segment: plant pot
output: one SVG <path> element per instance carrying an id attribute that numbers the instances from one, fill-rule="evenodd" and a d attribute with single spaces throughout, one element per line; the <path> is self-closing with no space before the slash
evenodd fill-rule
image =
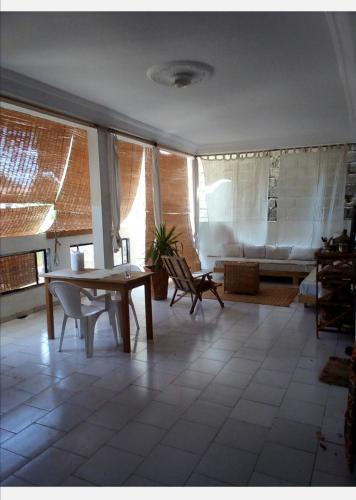
<path id="1" fill-rule="evenodd" d="M 166 300 L 168 293 L 168 282 L 169 276 L 167 272 L 163 269 L 159 269 L 158 271 L 154 271 L 154 273 L 151 277 L 151 288 L 152 298 L 155 300 Z M 146 265 L 145 269 L 152 272 L 152 268 Z"/>

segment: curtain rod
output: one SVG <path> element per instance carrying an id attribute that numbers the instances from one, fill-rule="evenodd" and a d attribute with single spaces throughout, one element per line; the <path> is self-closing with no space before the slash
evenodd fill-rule
<path id="1" fill-rule="evenodd" d="M 81 119 L 73 115 L 61 112 L 57 112 L 50 109 L 46 107 L 38 105 L 34 105 L 26 101 L 18 99 L 10 98 L 0 95 L 0 99 L 5 102 L 23 107 L 27 109 L 30 109 L 34 111 L 46 113 L 50 116 L 56 117 L 62 119 L 66 119 L 78 124 L 86 126 L 91 128 L 95 128 L 96 124 Z"/>
<path id="2" fill-rule="evenodd" d="M 8 103 L 21 106 L 34 111 L 43 112 L 51 116 L 72 121 L 72 122 L 92 128 L 97 128 L 101 126 L 98 124 L 84 120 L 72 115 L 62 112 L 56 112 L 44 106 L 36 105 L 24 100 L 6 97 L 0 94 L 0 99 Z M 193 155 L 173 148 L 141 137 L 118 129 L 107 127 L 102 127 L 110 132 L 136 141 L 146 145 L 154 147 L 156 146 L 165 150 L 185 156 L 195 156 Z"/>
<path id="3" fill-rule="evenodd" d="M 260 150 L 245 151 L 217 153 L 201 154 L 195 156 L 201 158 L 205 157 L 209 158 L 211 156 L 228 156 L 246 154 L 263 154 L 282 151 L 287 151 L 304 149 L 308 149 L 324 147 L 337 147 L 344 146 L 348 143 L 338 143 L 334 144 L 323 144 L 307 146 L 277 148 L 275 148 Z"/>
<path id="4" fill-rule="evenodd" d="M 161 149 L 166 150 L 169 152 L 176 153 L 180 155 L 187 156 L 193 156 L 195 155 L 185 152 L 181 151 L 166 145 L 155 142 L 155 141 L 144 139 L 140 137 L 118 129 L 112 128 L 108 128 L 106 129 L 110 132 L 126 138 L 134 140 L 152 147 L 157 147 Z M 101 127 L 104 128 L 106 127 Z"/>

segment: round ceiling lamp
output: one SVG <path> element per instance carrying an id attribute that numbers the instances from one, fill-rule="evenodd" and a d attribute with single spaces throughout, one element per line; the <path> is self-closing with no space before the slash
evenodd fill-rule
<path id="1" fill-rule="evenodd" d="M 204 63 L 193 61 L 172 61 L 161 65 L 156 65 L 149 68 L 146 74 L 149 79 L 155 82 L 169 87 L 182 88 L 198 83 L 209 78 L 213 73 L 213 69 L 211 66 Z"/>

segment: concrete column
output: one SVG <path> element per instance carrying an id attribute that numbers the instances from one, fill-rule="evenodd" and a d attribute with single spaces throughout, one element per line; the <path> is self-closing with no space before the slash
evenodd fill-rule
<path id="1" fill-rule="evenodd" d="M 109 170 L 107 165 L 108 159 L 105 134 L 102 129 L 88 129 L 89 163 L 92 218 L 93 233 L 94 255 L 95 268 L 112 268 L 114 264 L 113 260 L 112 233 L 112 222 L 110 200 L 110 189 Z"/>

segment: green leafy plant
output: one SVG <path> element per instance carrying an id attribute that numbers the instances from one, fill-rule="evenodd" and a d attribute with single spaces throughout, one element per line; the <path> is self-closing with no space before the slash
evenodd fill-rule
<path id="1" fill-rule="evenodd" d="M 181 248 L 183 248 L 182 244 L 179 242 L 178 238 L 182 233 L 176 234 L 176 226 L 173 226 L 168 232 L 165 224 L 161 224 L 158 228 L 157 226 L 153 232 L 154 238 L 146 254 L 146 261 L 150 263 L 153 271 L 157 271 L 163 267 L 161 261 L 161 256 L 169 256 L 178 255 L 178 245 L 180 244 Z"/>

